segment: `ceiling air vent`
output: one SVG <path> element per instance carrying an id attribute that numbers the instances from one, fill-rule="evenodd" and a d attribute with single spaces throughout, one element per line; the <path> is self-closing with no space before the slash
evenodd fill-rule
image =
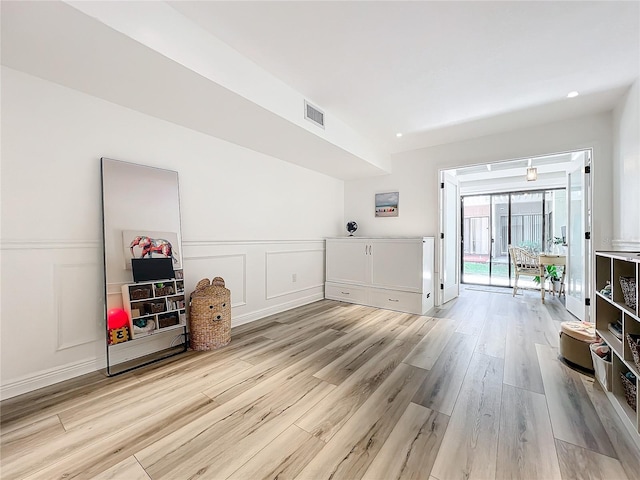
<path id="1" fill-rule="evenodd" d="M 305 118 L 310 121 L 324 129 L 324 113 L 316 107 L 312 105 L 305 100 Z"/>

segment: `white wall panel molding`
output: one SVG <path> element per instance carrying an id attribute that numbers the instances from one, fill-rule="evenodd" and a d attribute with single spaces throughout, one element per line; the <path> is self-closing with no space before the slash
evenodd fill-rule
<path id="1" fill-rule="evenodd" d="M 304 292 L 315 289 L 322 289 L 325 285 L 322 283 L 321 283 L 297 289 L 288 290 L 281 293 L 269 295 L 265 297 L 267 300 L 272 300 L 272 299 L 290 295 L 298 293 Z"/>
<path id="2" fill-rule="evenodd" d="M 103 286 L 100 199 L 99 151 L 104 153 L 104 143 L 111 145 L 110 156 L 126 161 L 179 171 L 186 292 L 190 292 L 200 278 L 222 275 L 233 294 L 232 324 L 243 323 L 323 298 L 312 289 L 269 300 L 265 299 L 265 251 L 324 248 L 324 237 L 340 234 L 343 229 L 344 182 L 264 155 L 208 135 L 129 109 L 4 66 L 1 70 L 3 95 L 2 114 L 3 141 L 2 150 L 3 196 L 12 200 L 3 205 L 1 251 L 3 276 L 13 280 L 2 285 L 0 356 L 0 378 L 12 394 L 22 393 L 104 367 L 105 345 L 103 329 L 98 340 L 87 343 L 88 332 L 72 332 L 73 322 L 93 325 L 105 322 L 103 309 L 93 318 L 86 318 L 86 312 L 106 293 L 93 291 L 93 285 Z M 91 276 L 89 266 L 57 269 L 56 265 L 93 264 L 96 269 L 90 283 L 79 287 L 80 279 L 69 279 L 78 271 L 83 279 Z M 72 297 L 75 288 L 82 288 L 92 300 L 76 311 Z M 69 171 L 73 172 L 78 188 L 59 189 Z M 107 298 L 117 304 L 120 284 L 107 285 Z M 285 210 L 271 208 L 272 203 L 286 205 L 293 197 L 297 200 Z M 55 276 L 69 280 L 65 288 L 57 288 Z M 212 198 L 212 181 L 216 198 L 224 198 L 224 209 Z M 24 116 L 30 105 L 38 105 L 37 112 Z M 295 289 L 304 287 L 300 277 Z M 101 130 L 100 139 L 93 134 Z"/>
<path id="3" fill-rule="evenodd" d="M 242 315 L 232 316 L 232 327 L 238 326 L 275 314 L 324 299 L 324 293 L 321 292 L 292 300 L 288 302 L 280 303 L 258 310 L 253 311 Z"/>
<path id="4" fill-rule="evenodd" d="M 61 249 L 97 249 L 101 247 L 101 242 L 88 240 L 49 240 L 19 239 L 12 240 L 0 240 L 0 250 L 23 250 L 46 249 L 56 250 Z"/>
<path id="5" fill-rule="evenodd" d="M 270 300 L 276 298 L 323 287 L 324 277 L 324 247 L 314 249 L 290 249 L 265 252 L 265 299 Z"/>
<path id="6" fill-rule="evenodd" d="M 62 366 L 53 367 L 6 383 L 0 386 L 0 400 L 2 400 L 26 393 L 47 386 L 85 374 L 91 373 L 104 367 L 105 363 L 105 356 L 98 358 L 92 358 Z"/>
<path id="7" fill-rule="evenodd" d="M 183 247 L 190 247 L 234 245 L 280 245 L 284 244 L 288 245 L 293 244 L 303 244 L 324 243 L 324 239 L 304 239 L 300 240 L 201 240 L 193 241 L 183 240 Z"/>
<path id="8" fill-rule="evenodd" d="M 121 289 L 122 285 L 124 285 L 129 284 L 126 282 L 112 282 L 107 284 L 106 292 L 107 290 L 107 295 L 111 296 L 112 295 L 122 295 L 122 291 Z"/>
<path id="9" fill-rule="evenodd" d="M 197 263 L 193 267 L 185 266 L 185 286 L 187 291 L 192 291 L 197 281 L 192 279 L 208 278 L 211 280 L 212 275 L 221 276 L 225 279 L 226 286 L 235 293 L 232 294 L 232 309 L 247 305 L 247 253 L 240 253 L 238 254 L 198 255 L 183 255 L 183 261 L 192 264 Z M 239 300 L 237 293 L 237 286 L 241 286 Z M 205 271 L 205 267 L 216 265 L 217 262 L 217 266 Z M 239 262 L 227 261 L 231 259 L 239 259 Z"/>
<path id="10" fill-rule="evenodd" d="M 99 332 L 105 330 L 101 322 L 104 300 L 101 290 L 100 281 L 101 277 L 98 265 L 94 263 L 70 263 L 68 264 L 55 264 L 53 273 L 55 298 L 54 302 L 57 319 L 57 351 L 95 342 L 100 338 Z"/>
<path id="11" fill-rule="evenodd" d="M 267 256 L 272 255 L 285 255 L 295 253 L 319 252 L 323 252 L 326 250 L 323 248 L 317 248 L 313 249 L 300 249 L 278 250 L 274 250 L 266 251 L 265 253 Z"/>
<path id="12" fill-rule="evenodd" d="M 614 250 L 633 251 L 640 252 L 640 240 L 626 240 L 614 239 L 612 242 L 612 246 Z"/>

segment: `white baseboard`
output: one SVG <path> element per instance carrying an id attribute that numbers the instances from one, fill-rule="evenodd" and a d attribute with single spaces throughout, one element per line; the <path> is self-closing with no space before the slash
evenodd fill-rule
<path id="1" fill-rule="evenodd" d="M 106 361 L 106 357 L 94 358 L 75 363 L 49 369 L 27 376 L 23 377 L 0 386 L 0 400 L 4 400 L 10 398 L 70 379 L 99 370 Z"/>
<path id="2" fill-rule="evenodd" d="M 11 381 L 0 386 L 0 400 L 4 400 L 48 386 L 86 374 L 94 372 L 106 366 L 106 357 L 94 358 L 75 363 L 49 369 Z M 279 304 L 232 318 L 232 326 L 238 326 L 247 323 L 275 314 L 324 299 L 324 294 L 322 292 L 293 300 L 289 302 Z"/>
<path id="3" fill-rule="evenodd" d="M 315 294 L 293 300 L 285 303 L 279 304 L 263 309 L 251 312 L 240 316 L 232 317 L 232 327 L 238 326 L 258 320 L 267 316 L 272 315 L 324 299 L 324 293 L 320 292 Z"/>

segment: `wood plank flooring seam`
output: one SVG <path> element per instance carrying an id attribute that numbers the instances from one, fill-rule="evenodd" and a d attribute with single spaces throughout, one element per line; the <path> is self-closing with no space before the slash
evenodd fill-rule
<path id="1" fill-rule="evenodd" d="M 555 442 L 559 460 L 559 465 L 563 480 L 576 480 L 589 479 L 598 480 L 602 479 L 615 480 L 629 480 L 619 460 L 610 457 L 573 444 L 556 439 Z"/>
<path id="2" fill-rule="evenodd" d="M 537 354 L 545 387 L 547 408 L 551 421 L 555 438 L 610 456 L 615 455 L 615 450 L 608 435 L 582 382 L 578 373 L 561 363 L 557 357 L 557 351 L 548 345 L 536 345 Z"/>
<path id="3" fill-rule="evenodd" d="M 543 306 L 535 292 L 527 292 L 520 298 L 461 289 L 461 296 L 423 317 L 323 300 L 232 330 L 232 344 L 212 352 L 194 352 L 111 379 L 94 373 L 2 403 L 1 464 L 3 479 L 48 480 L 55 478 L 94 478 L 98 480 L 172 480 L 191 477 L 234 480 L 299 479 L 370 480 L 431 480 L 520 478 L 625 480 L 636 477 L 640 467 L 640 452 L 613 417 L 607 397 L 592 380 L 569 369 L 557 359 L 557 318 L 565 319 L 564 306 L 552 298 Z M 535 381 L 509 371 L 516 385 L 510 385 L 506 374 L 510 360 L 526 362 L 534 351 L 543 391 L 535 393 Z M 429 342 L 443 346 L 436 356 L 428 347 Z M 412 361 L 432 363 L 430 370 L 412 365 Z M 433 341 L 437 335 L 445 335 L 447 341 Z M 256 365 L 240 359 L 252 358 Z"/>
<path id="4" fill-rule="evenodd" d="M 597 380 L 582 377 L 581 380 L 594 407 L 614 447 L 615 451 L 622 466 L 630 479 L 636 477 L 640 471 L 640 449 L 636 446 L 634 441 L 614 409 L 601 386 Z"/>
<path id="5" fill-rule="evenodd" d="M 204 395 L 198 394 L 193 398 L 153 411 L 152 415 L 124 428 L 113 431 L 108 429 L 99 434 L 94 434 L 93 442 L 83 439 L 84 432 L 72 432 L 68 434 L 77 440 L 75 443 L 64 445 L 64 449 L 53 450 L 41 448 L 27 452 L 19 461 L 3 466 L 3 476 L 9 471 L 9 478 L 50 480 L 49 479 L 58 476 L 50 472 L 64 471 L 64 479 L 74 476 L 68 472 L 68 464 L 73 461 L 86 462 L 90 460 L 91 466 L 96 467 L 95 459 L 103 457 L 107 458 L 112 454 L 121 454 L 121 448 L 112 451 L 114 445 L 119 445 L 114 439 L 125 438 L 127 442 L 134 436 L 145 430 L 142 426 L 146 425 L 147 429 L 153 432 L 161 430 L 162 422 L 157 422 L 158 418 L 163 418 L 167 413 L 178 416 L 176 410 L 180 409 L 180 416 L 172 421 L 179 425 L 184 421 L 190 421 L 191 415 L 195 416 L 204 409 L 214 409 L 218 406 Z M 98 455 L 91 455 L 87 452 L 95 451 L 95 444 L 102 445 Z M 32 470 L 28 468 L 36 462 L 42 462 Z M 162 428 L 173 427 L 173 424 L 164 424 Z M 145 434 L 144 441 L 148 441 L 149 434 Z M 63 438 L 63 443 L 69 438 Z"/>
<path id="6" fill-rule="evenodd" d="M 431 473 L 440 478 L 459 478 L 482 479 L 495 477 L 499 426 L 501 411 L 501 403 L 503 360 L 490 356 L 474 353 L 470 361 L 455 405 L 432 469 Z"/>
<path id="7" fill-rule="evenodd" d="M 545 395 L 520 388 L 504 384 L 502 396 L 502 407 L 500 422 L 496 477 L 501 478 L 539 478 L 560 480 L 560 468 Z M 541 462 L 542 457 L 545 461 Z"/>
<path id="8" fill-rule="evenodd" d="M 584 447 L 573 442 L 568 441 L 559 439 L 554 436 L 555 441 L 560 441 L 566 444 L 570 445 L 586 450 L 595 454 L 610 458 L 615 460 L 619 460 L 619 456 L 612 456 L 609 454 L 600 453 L 586 447 Z"/>

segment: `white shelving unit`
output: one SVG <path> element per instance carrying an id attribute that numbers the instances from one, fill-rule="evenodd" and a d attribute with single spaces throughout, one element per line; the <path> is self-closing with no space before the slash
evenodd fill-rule
<path id="1" fill-rule="evenodd" d="M 129 327 L 131 339 L 134 339 L 186 326 L 186 305 L 184 291 L 184 281 L 180 279 L 164 280 L 123 285 L 122 292 L 124 307 L 129 316 Z"/>
<path id="2" fill-rule="evenodd" d="M 603 385 L 604 390 L 615 409 L 631 433 L 636 443 L 640 446 L 640 416 L 637 407 L 635 411 L 627 403 L 622 382 L 621 375 L 631 371 L 636 378 L 636 392 L 640 389 L 640 372 L 635 363 L 626 336 L 628 334 L 640 334 L 640 307 L 637 300 L 634 310 L 625 303 L 619 277 L 635 277 L 636 285 L 636 299 L 640 298 L 638 294 L 638 288 L 640 277 L 640 254 L 636 252 L 596 252 L 595 281 L 595 315 L 596 331 L 608 344 L 612 352 L 612 378 L 610 391 Z M 622 339 L 617 338 L 609 329 L 609 324 L 614 323 L 620 319 L 622 325 Z M 612 285 L 611 298 L 601 292 L 608 282 Z"/>

